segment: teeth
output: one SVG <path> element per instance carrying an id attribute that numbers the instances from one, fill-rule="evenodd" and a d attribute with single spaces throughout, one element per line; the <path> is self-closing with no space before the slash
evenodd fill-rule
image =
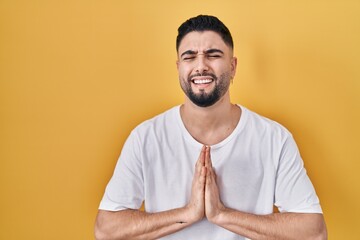
<path id="1" fill-rule="evenodd" d="M 194 83 L 197 84 L 204 84 L 212 82 L 212 80 L 210 79 L 203 79 L 199 80 L 194 80 Z"/>

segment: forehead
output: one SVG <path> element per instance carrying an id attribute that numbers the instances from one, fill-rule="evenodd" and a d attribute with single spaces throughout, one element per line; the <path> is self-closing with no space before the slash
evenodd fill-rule
<path id="1" fill-rule="evenodd" d="M 200 32 L 198 31 L 194 31 L 185 35 L 185 36 L 182 40 L 179 46 L 179 50 L 178 52 L 180 56 L 182 52 L 189 50 L 192 50 L 200 52 L 204 51 L 208 49 L 213 48 L 219 49 L 224 51 L 229 51 L 230 49 L 224 42 L 219 34 L 213 31 L 204 31 Z"/>

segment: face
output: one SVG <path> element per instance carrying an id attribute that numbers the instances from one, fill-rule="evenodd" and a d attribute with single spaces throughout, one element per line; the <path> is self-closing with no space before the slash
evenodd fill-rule
<path id="1" fill-rule="evenodd" d="M 224 43 L 220 35 L 212 31 L 208 31 L 198 32 L 194 31 L 187 34 L 182 40 L 179 46 L 178 53 L 178 59 L 177 64 L 180 84 L 187 97 L 196 105 L 202 107 L 206 107 L 211 106 L 217 102 L 227 94 L 231 80 L 234 76 L 236 71 L 236 59 L 233 55 L 232 49 Z"/>

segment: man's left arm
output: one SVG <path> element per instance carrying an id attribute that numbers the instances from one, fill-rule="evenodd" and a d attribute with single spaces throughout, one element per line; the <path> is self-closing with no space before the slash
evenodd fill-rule
<path id="1" fill-rule="evenodd" d="M 275 213 L 267 215 L 256 215 L 229 209 L 224 209 L 220 214 L 208 219 L 213 223 L 238 234 L 254 240 L 261 239 L 277 239 L 275 240 L 284 239 L 327 239 L 327 233 L 322 214 L 312 213 Z"/>
<path id="2" fill-rule="evenodd" d="M 327 239 L 327 232 L 325 222 L 322 214 L 316 213 L 275 213 L 267 215 L 258 215 L 242 212 L 227 208 L 221 203 L 218 187 L 216 183 L 216 175 L 212 167 L 209 150 L 209 152 L 207 152 L 205 161 L 206 173 L 205 202 L 205 211 L 207 219 L 213 223 L 235 233 L 254 240 L 261 239 L 277 239 Z"/>

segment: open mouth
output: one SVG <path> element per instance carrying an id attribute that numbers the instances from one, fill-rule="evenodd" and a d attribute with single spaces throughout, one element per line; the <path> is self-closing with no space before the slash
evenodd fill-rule
<path id="1" fill-rule="evenodd" d="M 205 84 L 209 84 L 209 83 L 213 82 L 213 79 L 193 79 L 192 82 L 197 85 Z"/>
<path id="2" fill-rule="evenodd" d="M 208 77 L 195 77 L 191 79 L 191 82 L 196 85 L 199 86 L 203 85 L 204 86 L 212 83 L 215 80 L 211 77 L 207 76 Z"/>

